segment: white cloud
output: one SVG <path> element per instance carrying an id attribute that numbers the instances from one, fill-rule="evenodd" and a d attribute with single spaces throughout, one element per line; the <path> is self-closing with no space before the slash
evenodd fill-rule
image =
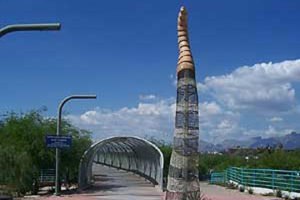
<path id="1" fill-rule="evenodd" d="M 146 103 L 138 103 L 136 107 L 124 107 L 117 110 L 110 110 L 98 108 L 86 112 L 81 115 L 70 115 L 66 117 L 79 127 L 88 129 L 93 131 L 95 138 L 102 138 L 114 135 L 134 135 L 143 137 L 148 136 L 166 140 L 170 142 L 173 137 L 176 105 L 174 97 L 170 99 L 158 100 L 154 102 Z M 204 139 L 209 140 L 210 134 L 215 135 L 219 135 L 222 128 L 218 128 L 219 132 L 215 134 L 207 132 L 207 130 L 215 127 L 226 117 L 232 120 L 236 120 L 236 115 L 230 112 L 224 111 L 222 109 L 216 102 L 205 102 L 199 103 L 200 113 L 200 125 L 203 131 L 201 133 L 201 138 Z"/>
<path id="2" fill-rule="evenodd" d="M 217 128 L 224 129 L 232 129 L 233 125 L 230 121 L 226 120 L 225 120 L 221 121 L 221 122 L 217 127 Z"/>
<path id="3" fill-rule="evenodd" d="M 79 116 L 75 115 L 70 115 L 66 117 L 78 126 L 92 130 L 95 138 L 102 138 L 115 135 L 132 135 L 145 137 L 146 136 L 153 136 L 159 138 L 172 139 L 175 110 L 174 100 L 167 99 L 151 103 L 140 103 L 135 107 L 130 108 L 126 107 L 121 108 L 117 110 L 97 109 L 85 112 L 85 113 Z"/>
<path id="4" fill-rule="evenodd" d="M 199 102 L 199 110 L 200 138 L 215 143 L 223 141 L 225 139 L 244 139 L 257 136 L 267 137 L 281 135 L 289 133 L 298 126 L 292 124 L 291 115 L 295 120 L 300 112 L 300 107 L 292 83 L 300 82 L 300 60 L 286 61 L 278 63 L 267 63 L 257 64 L 250 67 L 245 66 L 238 68 L 231 73 L 223 76 L 207 77 L 204 82 L 198 84 L 199 96 L 207 101 Z M 152 94 L 138 96 L 141 102 L 132 107 L 125 107 L 115 110 L 110 110 L 101 108 L 97 108 L 86 112 L 81 115 L 69 115 L 68 119 L 81 128 L 91 129 L 94 133 L 94 138 L 103 138 L 115 135 L 134 135 L 143 137 L 147 136 L 170 141 L 173 137 L 176 104 L 175 103 L 175 98 L 164 99 Z M 285 124 L 277 123 L 275 128 L 267 123 L 282 122 L 284 117 Z M 256 121 L 260 124 L 251 124 L 252 119 L 257 117 Z M 175 81 L 177 80 L 173 77 L 169 77 Z"/>
<path id="5" fill-rule="evenodd" d="M 222 113 L 222 111 L 221 107 L 217 104 L 215 103 L 217 102 L 204 102 L 199 104 L 200 116 L 202 115 L 206 116 L 211 115 L 216 115 Z"/>
<path id="6" fill-rule="evenodd" d="M 281 130 L 277 129 L 273 126 L 269 125 L 267 130 L 265 130 L 263 136 L 268 137 L 279 136 L 283 136 L 290 133 L 294 131 L 293 129 L 285 129 Z"/>
<path id="7" fill-rule="evenodd" d="M 269 119 L 268 120 L 268 121 L 273 122 L 279 122 L 283 121 L 283 118 L 279 117 L 273 117 Z"/>
<path id="8" fill-rule="evenodd" d="M 291 117 L 299 114 L 299 101 L 296 97 L 296 91 L 291 84 L 297 84 L 300 80 L 300 60 L 286 61 L 278 63 L 266 63 L 256 64 L 250 67 L 246 66 L 240 67 L 235 70 L 230 74 L 219 76 L 206 77 L 204 81 L 197 84 L 200 95 L 207 96 L 213 99 L 213 104 L 206 107 L 213 107 L 209 110 L 216 110 L 216 114 L 212 118 L 208 111 L 201 119 L 201 112 L 206 110 L 200 106 L 200 124 L 202 132 L 208 140 L 215 142 L 225 139 L 244 139 L 257 136 L 267 137 L 286 134 L 298 126 L 292 123 Z M 267 129 L 259 128 L 253 124 L 249 126 L 253 118 L 266 118 L 263 116 L 269 116 L 267 122 L 279 122 L 283 121 L 282 114 L 287 118 L 285 123 L 277 127 L 269 126 Z M 260 127 L 267 126 L 266 122 L 261 121 L 256 124 Z M 212 109 L 216 105 L 221 109 Z"/>
<path id="9" fill-rule="evenodd" d="M 97 139 L 103 138 L 116 135 L 133 135 L 143 137 L 147 136 L 170 141 L 173 137 L 175 115 L 176 105 L 174 99 L 166 99 L 148 103 L 138 103 L 136 107 L 124 107 L 117 110 L 111 110 L 99 108 L 85 112 L 81 115 L 68 115 L 67 118 L 76 125 L 81 128 L 84 128 L 93 131 L 93 137 Z M 219 143 L 226 139 L 244 139 L 257 136 L 268 137 L 281 135 L 289 133 L 293 129 L 277 129 L 272 126 L 268 126 L 268 128 L 259 130 L 254 127 L 246 128 L 240 122 L 241 113 L 223 109 L 220 105 L 215 102 L 200 102 L 199 107 L 200 139 L 215 143 Z M 268 120 L 271 121 L 278 121 L 282 118 L 274 117 Z"/>
<path id="10" fill-rule="evenodd" d="M 199 83 L 198 86 L 201 92 L 212 94 L 216 101 L 220 102 L 231 109 L 257 108 L 257 111 L 266 112 L 264 111 L 275 112 L 288 111 L 296 105 L 295 90 L 292 86 L 292 82 L 300 82 L 300 60 L 295 60 L 293 61 L 286 61 L 278 63 L 266 63 L 256 64 L 250 67 L 248 66 L 239 67 L 230 74 L 219 76 L 206 77 L 204 83 Z"/>
<path id="11" fill-rule="evenodd" d="M 149 95 L 140 95 L 139 98 L 141 100 L 155 100 L 157 97 L 156 96 L 152 94 L 147 94 Z"/>
<path id="12" fill-rule="evenodd" d="M 238 112 L 227 110 L 223 108 L 216 102 L 212 101 L 213 102 L 203 102 L 199 103 L 199 112 L 200 138 L 212 142 L 219 142 L 229 137 L 234 137 L 239 134 L 239 127 L 240 113 Z"/>

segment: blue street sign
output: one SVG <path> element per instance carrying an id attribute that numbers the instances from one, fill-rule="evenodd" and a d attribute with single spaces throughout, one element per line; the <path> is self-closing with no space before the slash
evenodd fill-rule
<path id="1" fill-rule="evenodd" d="M 72 136 L 64 136 L 50 135 L 46 135 L 46 147 L 49 148 L 70 148 L 72 144 Z"/>

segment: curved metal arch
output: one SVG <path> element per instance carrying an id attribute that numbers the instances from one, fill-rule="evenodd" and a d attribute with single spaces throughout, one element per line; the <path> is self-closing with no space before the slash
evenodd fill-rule
<path id="1" fill-rule="evenodd" d="M 95 163 L 111 166 L 110 167 L 120 168 L 124 170 L 130 171 L 140 175 L 152 181 L 154 181 L 159 185 L 162 190 L 163 186 L 163 172 L 164 160 L 163 155 L 159 148 L 149 141 L 139 137 L 131 136 L 119 136 L 115 137 L 110 137 L 99 141 L 91 145 L 91 147 L 87 150 L 86 150 L 81 159 L 79 169 L 79 178 L 78 183 L 80 190 L 87 186 L 92 182 L 92 165 Z"/>

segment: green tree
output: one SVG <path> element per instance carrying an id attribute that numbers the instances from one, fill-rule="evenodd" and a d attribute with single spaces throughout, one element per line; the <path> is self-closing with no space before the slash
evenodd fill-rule
<path id="1" fill-rule="evenodd" d="M 42 169 L 54 169 L 55 165 L 55 154 L 54 149 L 47 149 L 45 145 L 45 138 L 46 134 L 56 134 L 56 118 L 46 118 L 42 116 L 42 111 L 30 111 L 32 112 L 19 114 L 13 113 L 9 113 L 1 119 L 0 124 L 0 185 L 5 185 L 8 191 L 14 192 L 19 195 L 29 191 L 36 193 L 39 185 L 39 174 Z M 91 144 L 90 132 L 78 129 L 66 121 L 63 121 L 62 126 L 62 134 L 70 134 L 73 138 L 73 147 L 67 150 L 62 150 L 61 165 L 62 171 L 62 175 L 68 183 L 77 182 L 77 177 L 79 164 L 81 157 L 84 152 Z"/>
<path id="2" fill-rule="evenodd" d="M 169 169 L 170 162 L 172 151 L 172 147 L 170 145 L 164 144 L 162 145 L 160 145 L 159 148 L 163 154 L 164 158 L 164 170 L 163 168 L 164 172 L 163 170 L 164 177 L 167 177 Z"/>

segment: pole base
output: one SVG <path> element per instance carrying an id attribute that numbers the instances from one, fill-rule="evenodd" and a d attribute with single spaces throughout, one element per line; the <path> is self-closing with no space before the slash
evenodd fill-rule
<path id="1" fill-rule="evenodd" d="M 54 195 L 57 196 L 61 196 L 61 193 L 59 192 L 55 192 Z"/>

